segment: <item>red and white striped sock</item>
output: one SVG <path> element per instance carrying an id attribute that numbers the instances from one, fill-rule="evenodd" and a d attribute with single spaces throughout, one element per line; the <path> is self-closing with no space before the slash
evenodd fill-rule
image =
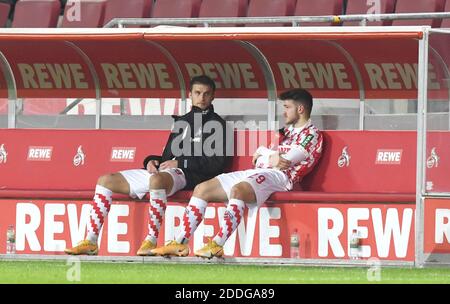
<path id="1" fill-rule="evenodd" d="M 192 196 L 187 207 L 185 208 L 185 212 L 183 218 L 183 226 L 184 228 L 181 233 L 177 236 L 176 241 L 182 244 L 187 244 L 188 242 L 203 219 L 207 205 L 207 203 L 205 200 Z"/>
<path id="2" fill-rule="evenodd" d="M 96 244 L 102 227 L 105 220 L 110 210 L 112 201 L 112 191 L 100 185 L 96 185 L 94 197 L 92 203 L 92 209 L 90 213 L 90 220 L 88 224 L 88 230 L 87 239 L 91 242 Z"/>
<path id="3" fill-rule="evenodd" d="M 163 221 L 166 208 L 167 200 L 166 189 L 156 189 L 154 190 L 150 190 L 150 204 L 149 211 L 148 234 L 146 239 L 156 245 L 161 225 Z"/>
<path id="4" fill-rule="evenodd" d="M 218 234 L 212 239 L 219 245 L 223 247 L 226 241 L 237 228 L 243 216 L 244 212 L 245 205 L 244 201 L 236 199 L 230 199 L 228 204 L 222 221 L 220 225 L 220 229 Z"/>

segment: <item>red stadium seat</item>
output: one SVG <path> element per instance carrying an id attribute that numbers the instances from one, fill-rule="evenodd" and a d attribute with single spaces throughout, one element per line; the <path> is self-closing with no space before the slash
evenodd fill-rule
<path id="1" fill-rule="evenodd" d="M 0 2 L 0 27 L 5 27 L 6 23 L 8 20 L 8 18 L 10 10 L 10 6 L 9 4 Z"/>
<path id="2" fill-rule="evenodd" d="M 200 7 L 199 17 L 242 17 L 246 16 L 248 5 L 248 0 L 229 0 L 225 1 L 221 0 L 203 0 Z"/>
<path id="3" fill-rule="evenodd" d="M 201 6 L 200 5 L 199 17 L 209 18 L 216 17 L 242 17 L 246 16 L 247 9 L 248 5 L 248 0 L 230 0 L 226 1 L 220 0 L 203 0 Z M 234 24 L 223 24 L 219 26 L 237 26 Z M 212 26 L 217 26 L 216 24 Z"/>
<path id="4" fill-rule="evenodd" d="M 346 15 L 365 14 L 388 14 L 394 12 L 395 4 L 395 0 L 381 0 L 378 2 L 369 2 L 369 5 L 367 0 L 348 0 L 347 2 Z M 387 26 L 392 24 L 392 20 L 386 20 L 384 21 L 373 21 L 367 22 L 367 25 L 380 26 L 382 25 Z M 352 25 L 359 25 L 359 22 L 344 22 L 343 25 L 347 26 Z M 371 3 L 379 3 L 379 7 L 376 7 L 376 5 Z"/>
<path id="5" fill-rule="evenodd" d="M 395 12 L 398 13 L 410 13 L 441 12 L 444 10 L 445 0 L 422 0 L 418 1 L 404 0 L 397 0 Z M 417 20 L 394 20 L 392 24 L 396 26 L 411 25 L 428 25 L 434 27 L 440 27 L 442 19 L 419 19 Z"/>
<path id="6" fill-rule="evenodd" d="M 441 24 L 441 28 L 450 28 L 450 20 L 448 17 L 447 19 L 443 19 Z M 444 11 L 446 12 L 450 12 L 450 0 L 447 0 L 445 6 Z"/>
<path id="7" fill-rule="evenodd" d="M 343 0 L 317 0 L 313 1 L 305 0 L 297 0 L 297 2 L 294 13 L 295 16 L 322 16 L 337 15 L 341 15 L 343 11 Z M 331 23 L 304 23 L 300 26 L 322 26 L 331 25 Z"/>
<path id="8" fill-rule="evenodd" d="M 265 17 L 288 16 L 292 16 L 294 12 L 295 4 L 295 0 L 250 0 L 248 8 L 247 17 Z M 279 26 L 283 24 L 271 24 L 249 24 L 246 26 Z"/>
<path id="9" fill-rule="evenodd" d="M 12 28 L 48 28 L 57 26 L 58 18 L 60 10 L 60 4 L 59 0 L 22 0 L 17 2 L 15 8 L 14 16 L 12 24 Z"/>
<path id="10" fill-rule="evenodd" d="M 108 0 L 106 6 L 104 20 L 103 25 L 107 24 L 110 21 L 115 18 L 146 18 L 150 17 L 151 10 L 153 5 L 153 0 L 128 0 L 125 5 L 123 0 Z"/>
<path id="11" fill-rule="evenodd" d="M 63 20 L 61 26 L 67 28 L 95 28 L 102 27 L 104 22 L 105 11 L 106 5 L 107 0 L 79 0 L 79 2 L 67 2 L 64 12 Z M 78 15 L 76 11 L 77 5 L 79 5 L 80 11 Z"/>
<path id="12" fill-rule="evenodd" d="M 200 8 L 201 0 L 156 0 L 153 8 L 151 16 L 154 18 L 189 18 L 198 17 L 199 10 Z"/>

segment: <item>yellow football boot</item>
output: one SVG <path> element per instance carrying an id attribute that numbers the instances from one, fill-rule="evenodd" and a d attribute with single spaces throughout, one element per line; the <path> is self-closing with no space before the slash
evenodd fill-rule
<path id="1" fill-rule="evenodd" d="M 164 246 L 154 249 L 151 251 L 154 255 L 163 256 L 175 256 L 184 257 L 189 255 L 189 246 L 186 244 L 180 244 L 174 240 L 169 242 Z"/>
<path id="2" fill-rule="evenodd" d="M 137 253 L 138 256 L 152 256 L 154 255 L 151 251 L 156 248 L 156 244 L 148 240 L 144 240 L 141 245 Z"/>
<path id="3" fill-rule="evenodd" d="M 215 242 L 215 241 L 211 240 L 202 248 L 194 252 L 195 256 L 205 258 L 211 259 L 213 257 L 222 257 L 223 253 L 223 247 L 219 245 Z"/>
<path id="4" fill-rule="evenodd" d="M 63 251 L 67 254 L 74 255 L 97 255 L 98 253 L 98 248 L 97 244 L 95 244 L 88 240 L 83 240 L 78 243 L 75 247 L 71 248 L 67 248 Z"/>

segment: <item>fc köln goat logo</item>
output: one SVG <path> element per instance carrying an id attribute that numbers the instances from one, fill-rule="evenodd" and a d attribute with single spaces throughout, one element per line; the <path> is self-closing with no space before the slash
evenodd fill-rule
<path id="1" fill-rule="evenodd" d="M 434 167 L 438 167 L 439 159 L 441 158 L 437 155 L 436 150 L 436 149 L 434 146 L 431 151 L 431 155 L 427 158 L 426 165 L 427 163 L 427 168 L 429 168 L 430 169 Z"/>
<path id="2" fill-rule="evenodd" d="M 81 145 L 80 145 L 77 150 L 77 152 L 73 159 L 73 165 L 77 167 L 81 165 L 81 166 L 84 165 L 86 155 L 85 154 L 83 150 Z"/>
<path id="3" fill-rule="evenodd" d="M 1 143 L 0 150 L 0 164 L 2 163 L 6 163 L 7 161 L 7 154 L 6 150 L 3 143 L 2 145 Z"/>
<path id="4" fill-rule="evenodd" d="M 350 164 L 350 158 L 351 158 L 348 152 L 348 146 L 345 146 L 342 151 L 342 153 L 340 157 L 339 158 L 337 163 L 339 168 L 345 167 L 343 166 L 348 167 Z"/>

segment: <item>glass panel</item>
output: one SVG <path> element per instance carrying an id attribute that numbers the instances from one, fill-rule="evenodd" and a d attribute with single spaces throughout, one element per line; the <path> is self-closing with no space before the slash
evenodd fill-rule
<path id="1" fill-rule="evenodd" d="M 172 115 L 178 115 L 182 114 L 182 100 L 173 98 L 163 98 L 159 99 L 153 98 L 104 98 L 102 101 L 102 114 L 101 121 L 102 129 L 156 129 L 167 130 L 171 128 L 173 121 Z"/>
<path id="2" fill-rule="evenodd" d="M 152 98 L 142 99 L 138 98 L 120 99 L 113 99 L 110 98 L 102 100 L 102 128 L 111 129 L 170 129 L 172 125 L 173 121 L 172 115 L 182 115 L 183 104 L 181 99 L 165 98 Z M 261 99 L 218 99 L 213 100 L 214 110 L 224 119 L 235 124 L 237 129 L 245 128 L 246 124 L 250 122 L 258 122 L 267 120 L 267 113 L 268 109 L 267 100 Z M 191 101 L 187 99 L 186 111 L 190 111 L 191 107 Z"/>
<path id="3" fill-rule="evenodd" d="M 262 129 L 267 129 L 268 105 L 267 99 L 258 99 L 215 99 L 213 103 L 216 112 L 224 119 L 228 122 L 233 124 L 237 130 L 248 129 L 254 129 L 255 125 L 259 125 Z"/>
<path id="4" fill-rule="evenodd" d="M 95 99 L 91 99 L 39 98 L 25 98 L 16 100 L 17 112 L 17 128 L 47 128 L 70 129 L 86 129 L 95 128 L 95 116 L 96 110 L 95 103 Z"/>
<path id="5" fill-rule="evenodd" d="M 8 124 L 8 100 L 3 98 L 1 98 L 0 101 L 0 128 L 7 128 Z"/>
<path id="6" fill-rule="evenodd" d="M 433 72 L 429 74 L 427 101 L 427 110 L 426 123 L 427 131 L 426 135 L 425 176 L 425 188 L 428 193 L 450 193 L 450 180 L 447 175 L 450 170 L 450 123 L 449 106 L 450 100 L 449 95 L 450 85 L 450 32 L 446 33 L 431 33 L 429 41 L 429 63 L 432 67 Z"/>
<path id="7" fill-rule="evenodd" d="M 359 129 L 359 100 L 351 99 L 314 99 L 311 118 L 314 124 L 321 130 L 355 130 Z M 283 112 L 283 104 L 280 100 L 277 104 L 277 120 L 279 123 L 280 127 L 284 125 Z"/>
<path id="8" fill-rule="evenodd" d="M 417 126 L 417 100 L 399 99 L 372 99 L 370 100 L 366 100 L 365 106 L 364 130 L 416 130 Z"/>

